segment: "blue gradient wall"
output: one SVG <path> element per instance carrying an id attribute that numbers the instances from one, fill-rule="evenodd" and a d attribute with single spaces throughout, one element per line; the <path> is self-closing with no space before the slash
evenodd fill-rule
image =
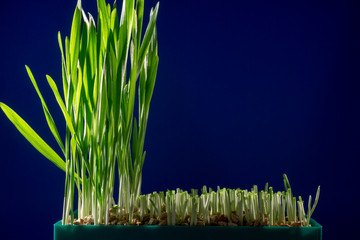
<path id="1" fill-rule="evenodd" d="M 359 1 L 314 1 L 310 2 L 280 1 L 176 1 L 162 0 L 158 20 L 159 50 L 160 63 L 151 109 L 145 147 L 147 151 L 143 175 L 143 193 L 176 188 L 199 188 L 203 185 L 250 188 L 252 184 L 264 185 L 267 181 L 276 189 L 282 190 L 282 173 L 287 173 L 296 194 L 306 198 L 310 194 L 314 196 L 317 186 L 321 184 L 320 202 L 313 216 L 324 228 L 324 239 L 337 239 L 341 236 L 350 236 L 356 231 L 343 229 L 357 224 L 358 177 L 360 108 L 359 104 L 360 56 Z M 59 131 L 64 133 L 64 121 L 45 79 L 45 74 L 49 74 L 59 83 L 61 78 L 60 57 L 57 40 L 57 30 L 61 31 L 63 36 L 69 35 L 76 0 L 30 1 L 19 0 L 2 2 L 0 18 L 1 28 L 0 101 L 6 103 L 22 116 L 57 151 L 57 145 L 46 125 L 40 102 L 26 74 L 24 64 L 28 64 L 35 76 L 56 122 L 61 126 Z M 37 152 L 0 112 L 0 166 L 1 239 L 19 239 L 30 235 L 35 239 L 51 239 L 53 223 L 61 218 L 63 196 L 64 174 Z M 96 12 L 96 0 L 83 0 L 85 11 Z M 149 12 L 155 1 L 145 0 L 145 13 Z"/>

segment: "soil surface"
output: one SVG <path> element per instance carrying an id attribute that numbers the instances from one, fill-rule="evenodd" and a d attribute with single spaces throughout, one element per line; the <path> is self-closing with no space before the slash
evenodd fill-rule
<path id="1" fill-rule="evenodd" d="M 155 225 L 164 226 L 168 225 L 167 222 L 167 214 L 163 206 L 162 212 L 160 216 L 155 216 L 151 217 L 149 213 L 145 214 L 141 220 L 140 215 L 138 209 L 134 209 L 133 218 L 131 223 L 129 223 L 129 213 L 119 214 L 119 210 L 110 209 L 109 218 L 109 225 Z M 209 221 L 205 222 L 201 217 L 197 216 L 197 220 L 196 225 L 199 226 L 269 226 L 268 216 L 264 215 L 264 221 L 253 221 L 251 222 L 246 220 L 245 215 L 243 218 L 243 223 L 241 224 L 238 214 L 232 212 L 231 220 L 225 215 L 218 213 L 209 216 Z M 74 225 L 94 225 L 94 219 L 92 215 L 86 217 L 83 219 L 74 219 Z M 277 222 L 272 226 L 296 227 L 300 227 L 305 226 L 297 220 L 297 222 Z M 176 225 L 179 226 L 190 226 L 191 219 L 188 214 L 183 220 L 177 220 Z M 69 224 L 72 222 L 69 218 Z M 102 223 L 98 225 L 106 225 Z"/>

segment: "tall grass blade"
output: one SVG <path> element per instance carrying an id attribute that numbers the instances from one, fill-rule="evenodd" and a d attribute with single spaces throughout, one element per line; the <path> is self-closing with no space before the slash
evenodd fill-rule
<path id="1" fill-rule="evenodd" d="M 59 134 L 57 128 L 53 119 L 44 100 L 42 95 L 39 89 L 31 71 L 29 67 L 27 66 L 25 66 L 32 83 L 36 91 L 37 92 L 42 104 L 44 113 L 49 127 L 51 131 L 59 145 L 63 152 L 65 151 L 63 143 Z"/>
<path id="2" fill-rule="evenodd" d="M 66 109 L 65 105 L 60 95 L 57 87 L 54 81 L 51 77 L 47 75 L 46 77 L 51 88 L 52 89 L 56 99 L 62 111 L 67 124 L 69 128 L 69 129 L 73 135 L 76 135 L 74 127 L 71 119 L 69 114 Z"/>
<path id="3" fill-rule="evenodd" d="M 9 107 L 3 103 L 0 103 L 1 108 L 9 119 L 26 139 L 41 153 L 58 167 L 64 171 L 66 171 L 66 165 L 65 163 L 52 148 L 47 145 L 43 140 L 25 121 L 14 111 Z"/>

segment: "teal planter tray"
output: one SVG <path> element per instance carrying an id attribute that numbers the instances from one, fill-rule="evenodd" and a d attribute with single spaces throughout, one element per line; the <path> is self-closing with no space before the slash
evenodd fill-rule
<path id="1" fill-rule="evenodd" d="M 166 240 L 210 239 L 219 240 L 227 239 L 258 240 L 262 239 L 271 240 L 290 240 L 294 239 L 301 240 L 322 240 L 322 226 L 312 219 L 311 222 L 312 227 L 258 227 L 204 226 L 133 226 L 107 225 L 97 226 L 91 225 L 87 226 L 69 225 L 61 225 L 61 221 L 54 224 L 54 240 L 109 240 L 143 240 L 147 239 Z"/>

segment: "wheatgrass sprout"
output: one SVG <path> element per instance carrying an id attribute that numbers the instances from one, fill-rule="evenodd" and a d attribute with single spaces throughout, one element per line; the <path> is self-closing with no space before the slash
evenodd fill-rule
<path id="1" fill-rule="evenodd" d="M 55 81 L 48 74 L 46 78 L 66 121 L 65 140 L 63 141 L 57 129 L 55 122 L 31 72 L 30 68 L 26 66 L 29 77 L 40 99 L 47 123 L 63 154 L 62 158 L 18 115 L 4 103 L 0 103 L 1 108 L 9 119 L 26 139 L 42 154 L 65 172 L 65 185 L 62 224 L 74 224 L 75 191 L 78 191 L 77 205 L 78 209 L 78 217 L 83 219 L 87 216 L 92 216 L 94 224 L 109 224 L 109 212 L 114 206 L 115 170 L 119 175 L 119 195 L 117 205 L 117 215 L 132 214 L 132 209 L 136 208 L 136 200 L 140 198 L 141 217 L 147 210 L 146 202 L 141 195 L 142 169 L 145 157 L 144 144 L 149 112 L 158 66 L 156 21 L 159 7 L 159 3 L 151 10 L 149 21 L 143 37 L 142 32 L 144 9 L 144 0 L 124 0 L 119 7 L 116 1 L 112 6 L 103 0 L 97 0 L 98 15 L 96 23 L 92 14 L 86 14 L 79 0 L 75 9 L 71 28 L 70 37 L 62 38 L 59 31 L 58 38 L 61 55 L 62 83 L 62 97 Z M 136 92 L 138 97 L 139 108 L 134 108 Z M 131 216 L 128 221 L 132 221 Z"/>

